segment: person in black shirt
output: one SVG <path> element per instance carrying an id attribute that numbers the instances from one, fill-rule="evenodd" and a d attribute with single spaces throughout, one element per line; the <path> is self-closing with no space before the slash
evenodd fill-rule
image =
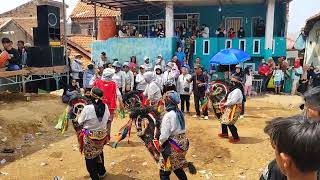
<path id="1" fill-rule="evenodd" d="M 2 38 L 2 43 L 5 51 L 7 51 L 9 55 L 8 63 L 9 61 L 9 63 L 7 67 L 6 71 L 11 71 L 20 70 L 20 57 L 18 51 L 14 48 L 13 48 L 12 44 L 13 44 L 11 40 L 7 38 Z"/>
<path id="2" fill-rule="evenodd" d="M 244 38 L 245 36 L 245 32 L 243 27 L 239 27 L 241 28 L 238 30 L 238 38 Z"/>
<path id="3" fill-rule="evenodd" d="M 304 113 L 306 117 L 307 118 L 311 118 L 316 121 L 320 121 L 320 87 L 316 87 L 311 89 L 304 94 L 305 104 L 301 105 L 301 109 L 304 109 Z M 276 162 L 276 160 L 272 160 L 265 169 L 260 178 L 260 180 L 287 180 L 287 177 L 281 171 Z M 320 180 L 320 172 L 318 169 L 318 176 L 317 180 Z"/>
<path id="4" fill-rule="evenodd" d="M 192 77 L 191 80 L 187 81 L 190 83 L 192 82 L 193 84 L 193 88 L 195 107 L 196 113 L 193 117 L 197 118 L 200 117 L 200 103 L 204 100 L 207 88 L 208 78 L 208 77 L 203 71 L 203 67 L 199 65 L 195 65 L 195 73 Z M 203 112 L 203 117 L 206 121 L 208 118 L 208 108 L 206 108 Z"/>

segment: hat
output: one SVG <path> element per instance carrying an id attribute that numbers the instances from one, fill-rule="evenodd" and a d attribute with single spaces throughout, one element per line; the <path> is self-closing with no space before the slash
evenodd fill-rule
<path id="1" fill-rule="evenodd" d="M 144 61 L 149 60 L 149 57 L 145 56 L 144 59 Z"/>
<path id="2" fill-rule="evenodd" d="M 113 67 L 117 67 L 120 68 L 121 67 L 121 63 L 120 63 L 117 61 L 115 61 L 112 65 Z"/>
<path id="3" fill-rule="evenodd" d="M 238 68 L 241 68 L 240 64 L 238 64 L 234 67 Z"/>
<path id="4" fill-rule="evenodd" d="M 166 103 L 169 103 L 174 105 L 178 105 L 180 103 L 180 99 L 178 93 L 175 91 L 168 91 L 167 93 L 166 91 L 165 98 Z"/>
<path id="5" fill-rule="evenodd" d="M 74 58 L 75 56 L 75 58 L 80 57 L 82 58 L 83 57 L 80 53 L 76 53 L 78 54 L 75 54 Z"/>
<path id="6" fill-rule="evenodd" d="M 103 70 L 102 77 L 104 79 L 111 79 L 115 72 L 115 70 L 111 68 L 107 68 Z"/>
<path id="7" fill-rule="evenodd" d="M 162 57 L 162 54 L 159 54 L 158 57 Z"/>
<path id="8" fill-rule="evenodd" d="M 125 66 L 129 67 L 129 62 L 124 62 L 123 64 L 123 68 Z"/>
<path id="9" fill-rule="evenodd" d="M 154 73 L 152 72 L 147 72 L 143 74 L 143 76 L 145 80 L 147 83 L 151 83 L 154 78 Z"/>
<path id="10" fill-rule="evenodd" d="M 262 58 L 261 63 L 265 63 L 265 60 L 263 59 Z"/>
<path id="11" fill-rule="evenodd" d="M 241 82 L 241 77 L 239 76 L 232 76 L 231 82 L 233 78 L 235 80 L 238 82 Z"/>
<path id="12" fill-rule="evenodd" d="M 158 69 L 162 70 L 161 66 L 160 65 L 156 65 L 154 69 L 157 70 Z"/>
<path id="13" fill-rule="evenodd" d="M 172 62 L 168 62 L 167 65 L 168 66 L 172 68 L 174 66 Z"/>
<path id="14" fill-rule="evenodd" d="M 145 66 L 144 65 L 140 65 L 139 68 L 145 69 Z"/>

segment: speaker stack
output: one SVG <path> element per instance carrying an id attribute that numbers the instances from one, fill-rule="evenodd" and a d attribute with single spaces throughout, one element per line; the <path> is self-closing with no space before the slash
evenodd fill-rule
<path id="1" fill-rule="evenodd" d="M 38 26 L 33 29 L 34 47 L 30 47 L 28 50 L 28 60 L 27 65 L 30 67 L 49 67 L 56 66 L 65 65 L 66 63 L 64 59 L 64 48 L 61 44 L 60 16 L 60 8 L 53 6 L 45 5 L 37 6 L 37 22 Z"/>

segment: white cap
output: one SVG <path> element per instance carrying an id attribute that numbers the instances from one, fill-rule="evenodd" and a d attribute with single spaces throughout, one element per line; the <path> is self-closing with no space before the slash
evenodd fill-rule
<path id="1" fill-rule="evenodd" d="M 123 66 L 128 66 L 129 68 L 129 62 L 125 62 L 124 61 Z"/>
<path id="2" fill-rule="evenodd" d="M 145 66 L 144 65 L 140 65 L 139 68 L 141 68 L 145 69 Z"/>
<path id="3" fill-rule="evenodd" d="M 102 74 L 102 78 L 104 79 L 108 79 L 113 78 L 111 77 L 115 74 L 115 70 L 112 68 L 108 68 L 104 69 L 104 70 Z"/>
<path id="4" fill-rule="evenodd" d="M 144 61 L 150 58 L 146 56 L 144 57 Z"/>

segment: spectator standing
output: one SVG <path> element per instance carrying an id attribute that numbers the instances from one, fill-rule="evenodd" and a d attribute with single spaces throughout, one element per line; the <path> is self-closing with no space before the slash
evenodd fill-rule
<path id="1" fill-rule="evenodd" d="M 172 62 L 176 65 L 179 71 L 181 70 L 181 64 L 179 60 L 178 59 L 177 55 L 173 56 Z"/>
<path id="2" fill-rule="evenodd" d="M 127 37 L 127 33 L 126 28 L 125 26 L 121 26 L 123 27 L 119 30 L 118 35 L 121 39 L 122 38 Z"/>
<path id="3" fill-rule="evenodd" d="M 188 82 L 191 83 L 191 82 L 193 83 L 193 87 L 194 99 L 195 105 L 196 115 L 192 116 L 195 118 L 199 118 L 201 113 L 200 109 L 200 105 L 203 100 L 204 100 L 207 88 L 208 79 L 207 78 L 207 74 L 206 76 L 203 72 L 203 67 L 198 65 L 196 66 L 195 67 L 195 73 L 192 77 Z M 204 109 L 202 118 L 203 118 L 206 120 L 208 120 L 208 108 L 207 108 L 205 109 Z"/>
<path id="4" fill-rule="evenodd" d="M 237 35 L 238 33 L 238 38 L 244 38 L 245 36 L 245 32 L 243 27 L 239 27 L 241 28 L 239 29 Z"/>
<path id="5" fill-rule="evenodd" d="M 275 70 L 273 72 L 274 83 L 275 89 L 275 94 L 280 94 L 282 83 L 284 79 L 284 74 L 282 70 L 280 68 L 279 64 L 277 64 Z"/>
<path id="6" fill-rule="evenodd" d="M 292 88 L 291 95 L 296 95 L 299 84 L 299 82 L 301 78 L 301 76 L 303 72 L 303 70 L 300 63 L 300 59 L 296 59 L 294 65 L 292 72 L 292 80 L 293 80 L 292 84 Z"/>
<path id="7" fill-rule="evenodd" d="M 155 79 L 156 83 L 160 86 L 161 92 L 163 92 L 163 85 L 164 87 L 163 79 L 163 75 L 162 71 L 163 72 L 161 67 L 160 65 L 156 65 L 155 68 Z"/>
<path id="8" fill-rule="evenodd" d="M 267 86 L 268 76 L 270 73 L 270 69 L 269 67 L 266 63 L 264 59 L 262 59 L 262 61 L 258 68 L 258 72 L 262 77 L 263 80 L 262 85 L 262 91 L 266 91 L 267 90 Z"/>
<path id="9" fill-rule="evenodd" d="M 244 92 L 245 96 L 251 97 L 252 86 L 254 77 L 253 76 L 253 71 L 250 67 L 246 67 L 245 70 L 245 83 Z"/>
<path id="10" fill-rule="evenodd" d="M 136 30 L 136 26 L 132 26 L 132 31 L 130 32 L 130 36 L 133 37 L 138 37 L 139 33 L 137 29 Z"/>
<path id="11" fill-rule="evenodd" d="M 156 26 L 151 26 L 151 31 L 150 29 L 149 36 L 150 38 L 154 38 L 157 37 L 157 33 L 155 27 Z"/>
<path id="12" fill-rule="evenodd" d="M 304 65 L 303 68 L 303 72 L 301 76 L 300 85 L 299 87 L 300 93 L 304 94 L 307 91 L 309 83 L 310 77 L 308 75 L 309 65 Z"/>
<path id="13" fill-rule="evenodd" d="M 160 38 L 164 38 L 165 36 L 165 32 L 162 24 L 159 24 L 158 28 L 158 32 L 157 36 Z"/>
<path id="14" fill-rule="evenodd" d="M 182 63 L 183 65 L 183 61 L 186 59 L 186 55 L 183 51 L 181 47 L 178 47 L 176 54 L 177 57 L 181 65 Z"/>
<path id="15" fill-rule="evenodd" d="M 201 34 L 203 38 L 209 38 L 209 27 L 205 24 L 202 25 L 202 30 Z"/>
<path id="16" fill-rule="evenodd" d="M 130 59 L 129 67 L 131 71 L 133 68 L 137 69 L 137 63 L 136 56 L 132 56 Z"/>
<path id="17" fill-rule="evenodd" d="M 188 81 L 193 77 L 189 74 L 188 73 L 188 69 L 184 67 L 182 67 L 182 74 L 179 76 L 177 84 L 177 90 L 180 95 L 181 105 L 181 111 L 184 112 L 185 112 L 185 104 L 186 106 L 186 112 L 189 113 L 190 111 L 190 94 L 191 96 L 193 89 L 192 91 L 192 86 Z"/>
<path id="18" fill-rule="evenodd" d="M 150 62 L 150 61 L 149 57 L 144 57 L 144 63 L 145 71 L 148 72 L 153 70 L 152 65 Z"/>
<path id="19" fill-rule="evenodd" d="M 313 87 L 317 87 L 320 86 L 320 66 L 317 66 L 314 70 L 313 76 L 313 80 L 312 83 Z"/>
<path id="20" fill-rule="evenodd" d="M 182 68 L 183 67 L 185 67 L 188 71 L 189 72 L 190 71 L 190 67 L 187 60 L 185 59 L 183 62 Z"/>
<path id="21" fill-rule="evenodd" d="M 233 28 L 230 28 L 228 34 L 228 38 L 231 39 L 235 38 L 235 33 Z"/>
<path id="22" fill-rule="evenodd" d="M 18 52 L 12 45 L 12 41 L 10 39 L 6 38 L 2 38 L 2 44 L 4 48 L 4 50 L 8 52 L 9 56 L 8 62 L 10 63 L 8 65 L 6 71 L 13 71 L 20 70 L 20 57 Z"/>
<path id="23" fill-rule="evenodd" d="M 27 53 L 25 48 L 25 44 L 24 41 L 20 40 L 17 42 L 18 51 L 20 58 L 21 62 L 19 63 L 21 63 L 21 67 L 23 67 L 27 65 Z"/>
<path id="24" fill-rule="evenodd" d="M 121 63 L 120 63 L 117 61 L 116 60 L 113 64 L 113 68 L 115 69 L 115 72 L 112 78 L 113 81 L 117 83 L 116 84 L 118 88 L 122 95 L 125 93 L 125 73 L 120 69 L 122 68 Z"/>
<path id="25" fill-rule="evenodd" d="M 75 57 L 75 58 L 71 63 L 71 71 L 72 69 L 71 75 L 72 79 L 77 80 L 79 82 L 80 86 L 81 88 L 83 84 L 82 85 L 83 75 L 83 66 L 82 68 L 83 63 L 82 58 L 84 57 L 80 54 L 76 54 Z"/>
<path id="26" fill-rule="evenodd" d="M 175 63 L 171 62 L 168 62 L 167 67 L 166 65 L 166 70 L 163 75 L 163 84 L 167 84 L 166 83 L 170 84 L 174 84 L 176 87 L 176 78 L 179 76 L 180 72 L 178 69 L 178 68 Z"/>
<path id="27" fill-rule="evenodd" d="M 220 38 L 225 37 L 225 33 L 226 35 L 225 31 L 221 28 L 218 28 L 215 33 L 218 38 Z"/>
<path id="28" fill-rule="evenodd" d="M 96 67 L 99 68 L 104 68 L 102 69 L 107 68 L 106 65 L 111 62 L 108 61 L 108 60 L 107 56 L 105 52 L 101 52 L 100 57 L 100 61 L 96 62 Z"/>
<path id="29" fill-rule="evenodd" d="M 133 91 L 134 85 L 134 75 L 132 71 L 131 71 L 129 67 L 129 63 L 127 62 L 126 61 L 123 65 L 123 67 L 125 75 L 125 91 L 123 92 L 127 93 L 131 91 Z"/>
<path id="30" fill-rule="evenodd" d="M 241 66 L 239 64 L 234 67 L 236 67 L 235 74 L 234 72 L 232 76 L 238 76 L 239 77 L 241 82 L 244 82 L 244 75 L 242 71 Z"/>
<path id="31" fill-rule="evenodd" d="M 139 91 L 143 91 L 141 92 L 145 91 L 147 84 L 145 80 L 143 75 L 145 72 L 145 67 L 144 65 L 140 65 L 139 70 L 140 70 L 136 77 L 136 78 L 135 82 L 137 83 L 137 87 L 135 88 Z"/>
<path id="32" fill-rule="evenodd" d="M 165 62 L 163 59 L 163 58 L 161 54 L 159 54 L 156 61 L 156 67 L 157 65 L 161 67 L 162 72 L 164 72 L 166 67 L 166 63 Z"/>
<path id="33" fill-rule="evenodd" d="M 264 37 L 265 35 L 265 25 L 264 20 L 261 20 L 257 23 L 256 28 L 256 32 L 255 30 L 256 33 L 256 37 Z"/>
<path id="34" fill-rule="evenodd" d="M 195 47 L 196 49 L 195 44 L 196 36 L 194 35 L 192 35 L 190 39 L 190 46 L 189 53 L 188 57 L 189 56 L 188 60 L 188 64 L 192 66 L 191 68 L 193 69 L 193 62 L 194 64 L 193 59 L 193 58 L 195 51 Z"/>
<path id="35" fill-rule="evenodd" d="M 87 71 L 86 69 L 83 76 L 83 88 L 87 89 L 91 89 L 92 87 L 90 86 L 90 82 L 94 77 L 96 73 L 95 69 L 93 64 L 89 64 L 87 67 Z"/>

